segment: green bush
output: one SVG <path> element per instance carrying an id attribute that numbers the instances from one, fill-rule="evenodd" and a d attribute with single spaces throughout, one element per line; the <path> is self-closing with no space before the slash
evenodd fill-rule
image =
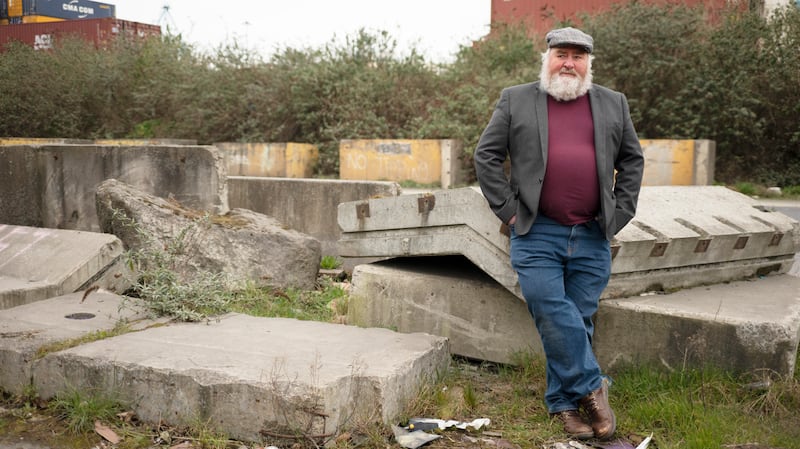
<path id="1" fill-rule="evenodd" d="M 544 31 L 494 24 L 489 36 L 459 50 L 453 63 L 437 65 L 425 60 L 415 49 L 400 55 L 389 33 L 360 31 L 339 44 L 334 40 L 320 48 L 281 48 L 268 60 L 234 43 L 203 54 L 174 35 L 142 41 L 122 40 L 103 50 L 76 40 L 60 41 L 54 51 L 40 52 L 18 44 L 9 46 L 0 61 L 0 136 L 68 138 L 117 138 L 134 137 L 193 139 L 204 145 L 216 142 L 297 142 L 317 144 L 321 152 L 316 174 L 328 177 L 339 175 L 338 142 L 344 139 L 380 138 L 459 139 L 464 143 L 466 167 L 472 167 L 469 158 L 503 87 L 538 79 Z M 749 11 L 720 11 L 712 18 L 703 10 L 676 5 L 653 6 L 634 1 L 581 21 L 596 41 L 595 81 L 626 93 L 641 138 L 711 139 L 717 142 L 716 178 L 725 183 L 745 180 L 761 184 L 783 186 L 800 184 L 800 51 L 800 9 L 789 5 L 765 19 Z"/>

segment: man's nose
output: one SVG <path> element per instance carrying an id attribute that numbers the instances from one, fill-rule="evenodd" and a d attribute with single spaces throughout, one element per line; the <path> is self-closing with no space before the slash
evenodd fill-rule
<path id="1" fill-rule="evenodd" d="M 565 68 L 570 69 L 574 68 L 575 64 L 573 59 L 571 58 L 566 58 L 566 59 L 563 65 Z"/>

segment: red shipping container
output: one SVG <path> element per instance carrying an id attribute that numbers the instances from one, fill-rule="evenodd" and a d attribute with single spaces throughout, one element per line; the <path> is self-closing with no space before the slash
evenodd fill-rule
<path id="1" fill-rule="evenodd" d="M 0 26 L 0 52 L 4 51 L 7 44 L 13 41 L 21 42 L 38 50 L 53 48 L 58 39 L 69 35 L 78 36 L 99 46 L 108 42 L 117 37 L 122 36 L 129 38 L 141 38 L 161 34 L 161 26 L 128 21 L 112 18 L 103 18 L 99 19 L 73 20 L 59 22 L 43 23 L 35 23 Z"/>
<path id="2" fill-rule="evenodd" d="M 522 23 L 530 36 L 538 36 L 542 38 L 557 22 L 570 21 L 580 27 L 579 14 L 586 14 L 591 15 L 610 10 L 614 4 L 624 5 L 631 0 L 491 0 L 491 24 L 504 23 Z M 719 10 L 731 4 L 731 0 L 642 0 L 642 3 L 659 5 L 668 4 L 682 4 L 690 6 L 702 5 L 709 11 Z"/>

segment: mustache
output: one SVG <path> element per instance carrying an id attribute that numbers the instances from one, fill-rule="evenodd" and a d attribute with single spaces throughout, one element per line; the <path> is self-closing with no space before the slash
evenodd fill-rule
<path id="1" fill-rule="evenodd" d="M 569 74 L 573 75 L 578 76 L 578 74 L 576 70 L 572 69 L 561 69 L 559 72 L 559 74 Z"/>

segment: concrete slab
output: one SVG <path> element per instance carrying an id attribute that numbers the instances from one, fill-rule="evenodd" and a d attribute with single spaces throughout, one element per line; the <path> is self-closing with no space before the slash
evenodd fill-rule
<path id="1" fill-rule="evenodd" d="M 666 291 L 718 282 L 726 282 L 758 275 L 787 273 L 794 262 L 794 256 L 800 249 L 800 224 L 787 216 L 760 206 L 756 200 L 721 186 L 643 186 L 636 218 L 612 241 L 612 277 L 603 297 L 626 297 L 654 289 Z M 342 257 L 403 257 L 462 254 L 514 294 L 522 298 L 509 259 L 509 240 L 500 221 L 489 209 L 485 199 L 476 187 L 443 191 L 339 204 L 338 221 L 342 231 L 339 248 Z"/>
<path id="2" fill-rule="evenodd" d="M 180 426 L 201 422 L 234 438 L 250 441 L 262 441 L 267 434 L 314 435 L 323 440 L 338 430 L 369 421 L 390 422 L 398 416 L 422 384 L 447 369 L 450 358 L 447 339 L 426 334 L 403 334 L 384 329 L 367 329 L 350 326 L 275 318 L 258 318 L 236 314 L 230 314 L 206 324 L 174 324 L 102 340 L 48 355 L 36 363 L 33 374 L 35 390 L 45 399 L 71 388 L 115 394 L 130 404 L 140 418 L 150 423 L 163 422 Z"/>
<path id="3" fill-rule="evenodd" d="M 662 366 L 670 370 L 678 370 L 688 367 L 715 366 L 735 372 L 772 371 L 783 376 L 791 376 L 794 370 L 800 337 L 800 278 L 788 274 L 688 289 L 666 295 L 656 295 L 606 300 L 602 301 L 596 319 L 595 353 L 602 365 L 609 368 L 629 363 Z"/>
<path id="4" fill-rule="evenodd" d="M 130 281 L 123 259 L 123 246 L 120 240 L 113 235 L 89 232 L 7 225 L 0 224 L 0 310 L 76 291 L 94 285 L 113 291 L 121 292 L 128 288 Z"/>
<path id="5" fill-rule="evenodd" d="M 690 288 L 675 293 L 602 300 L 595 321 L 594 348 L 601 366 L 610 371 L 624 363 L 647 363 L 667 369 L 697 368 L 708 365 L 736 372 L 770 371 L 788 376 L 793 373 L 800 335 L 800 278 L 788 275 L 776 275 L 754 280 Z M 526 306 L 513 294 L 466 261 L 460 263 L 451 258 L 434 257 L 399 260 L 359 266 L 353 272 L 352 296 L 347 319 L 364 326 L 387 326 L 402 331 L 426 332 L 449 337 L 453 354 L 483 360 L 513 363 L 513 352 L 521 349 L 542 355 L 540 340 Z"/>
<path id="6" fill-rule="evenodd" d="M 463 255 L 506 288 L 521 297 L 516 274 L 511 267 L 508 254 L 510 249 L 508 237 L 502 233 L 502 223 L 491 213 L 485 199 L 477 187 L 464 188 L 401 196 L 343 203 L 338 207 L 338 223 L 342 230 L 342 237 L 339 241 L 339 254 L 344 257 L 391 257 Z"/>
<path id="7" fill-rule="evenodd" d="M 352 286 L 348 312 L 348 323 L 369 327 L 386 327 L 402 332 L 423 332 L 448 337 L 452 354 L 474 359 L 503 363 L 515 363 L 517 353 L 543 354 L 540 338 L 525 304 L 464 257 L 458 256 L 398 259 L 356 266 L 352 274 Z"/>
<path id="8" fill-rule="evenodd" d="M 226 178 L 229 208 L 243 208 L 271 216 L 290 228 L 315 237 L 321 242 L 323 255 L 338 256 L 337 243 L 341 236 L 341 231 L 336 224 L 338 205 L 343 202 L 357 201 L 375 197 L 397 196 L 401 191 L 399 184 L 393 182 L 377 181 L 350 181 L 323 179 L 298 179 L 243 176 L 230 176 Z M 366 259 L 358 263 L 366 263 L 375 261 Z M 348 271 L 352 270 L 353 264 L 349 264 Z"/>
<path id="9" fill-rule="evenodd" d="M 118 141 L 108 145 L 86 144 L 23 144 L 7 146 L 0 145 L 0 166 L 9 167 L 0 178 L 0 223 L 100 232 L 95 206 L 95 190 L 97 185 L 108 179 L 116 179 L 160 197 L 174 199 L 184 206 L 223 215 L 228 210 L 225 176 L 226 169 L 222 155 L 215 147 L 177 144 L 165 145 L 160 142 L 144 140 L 130 140 L 126 142 Z"/>
<path id="10" fill-rule="evenodd" d="M 22 394 L 25 388 L 32 384 L 32 368 L 39 349 L 55 343 L 83 337 L 93 332 L 109 331 L 122 322 L 131 325 L 145 325 L 149 323 L 138 304 L 134 300 L 123 301 L 122 296 L 102 291 L 95 291 L 83 299 L 84 293 L 74 293 L 39 301 L 5 310 L 0 310 L 0 389 L 13 394 Z"/>

